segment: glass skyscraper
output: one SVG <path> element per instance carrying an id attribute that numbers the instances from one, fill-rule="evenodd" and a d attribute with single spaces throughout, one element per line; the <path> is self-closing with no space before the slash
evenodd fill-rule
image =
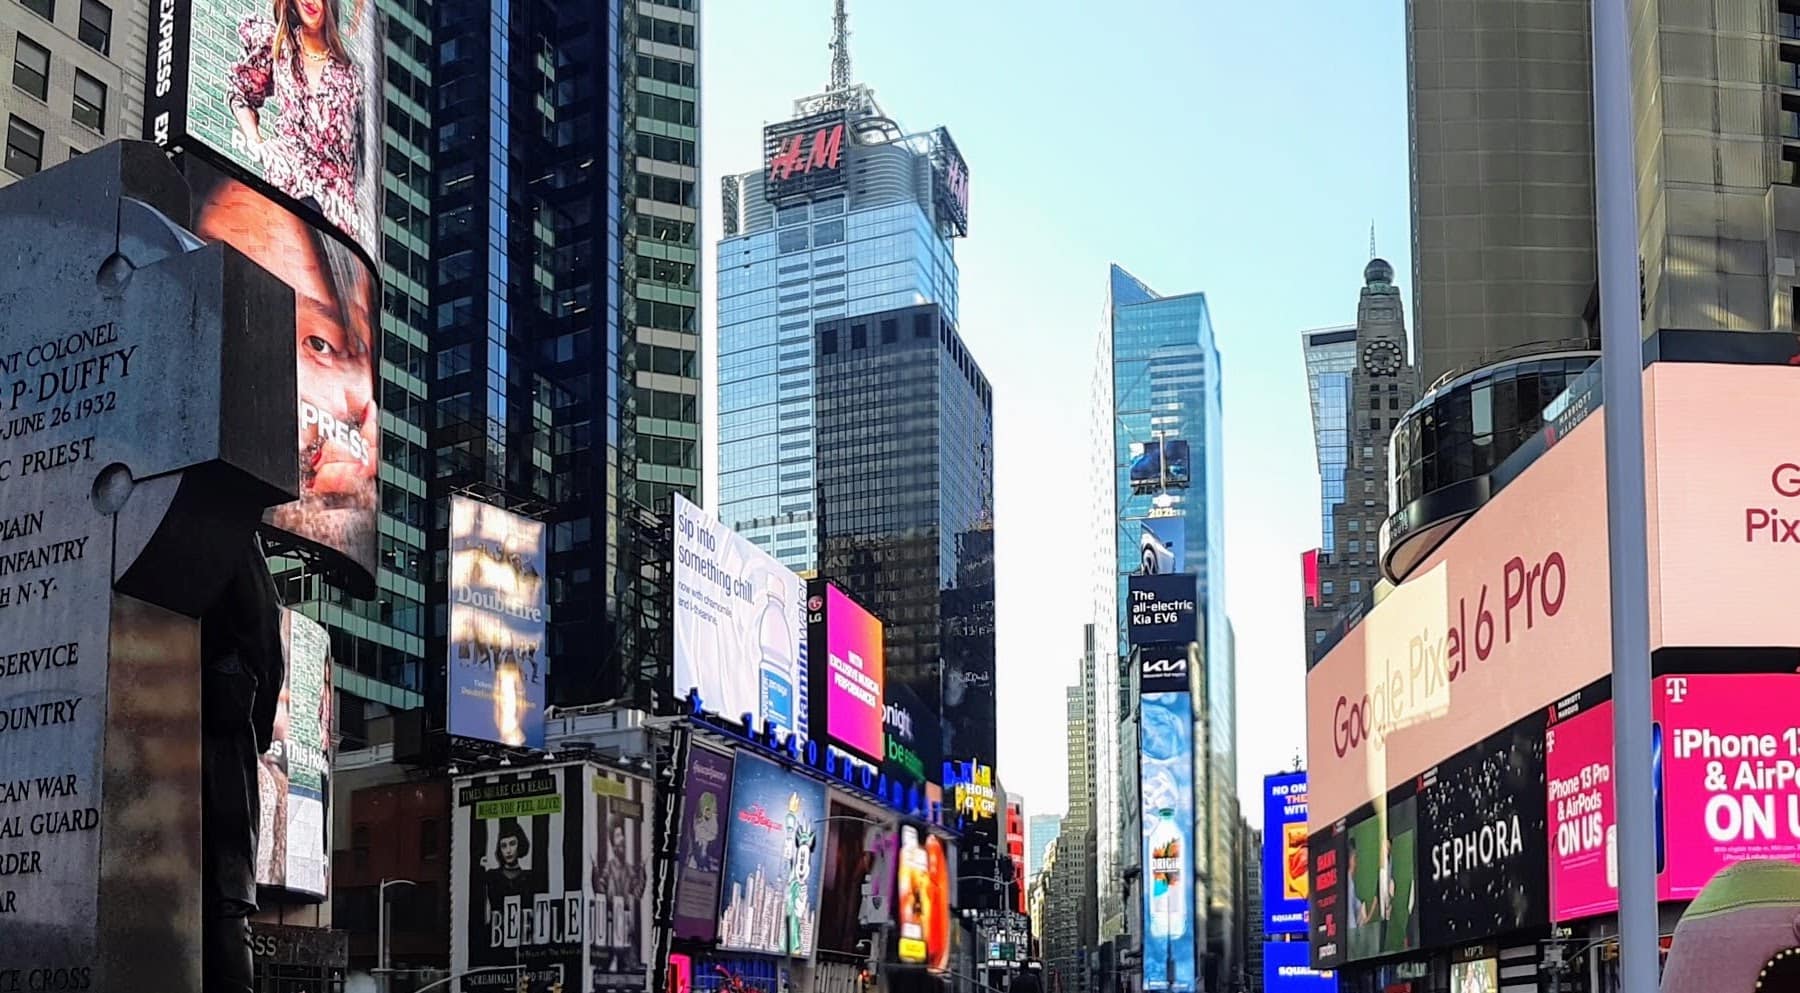
<path id="1" fill-rule="evenodd" d="M 1348 434 L 1351 375 L 1356 365 L 1357 332 L 1354 325 L 1307 331 L 1302 337 L 1321 491 L 1320 515 L 1322 542 L 1319 551 L 1327 556 L 1335 551 L 1335 511 L 1346 497 L 1345 482 L 1349 459 Z"/>
<path id="2" fill-rule="evenodd" d="M 726 177 L 724 194 L 725 236 L 718 247 L 719 518 L 798 572 L 816 571 L 819 539 L 814 431 L 814 328 L 817 322 L 930 303 L 938 306 L 952 326 L 957 321 L 958 275 L 950 227 L 942 223 L 934 206 L 932 157 L 926 141 L 869 130 L 860 142 L 844 138 L 844 185 L 814 199 L 773 205 L 767 200 L 763 172 Z"/>
<path id="3" fill-rule="evenodd" d="M 1177 517 L 1186 560 L 1172 567 L 1196 574 L 1204 672 L 1195 684 L 1193 773 L 1195 821 L 1196 916 L 1203 907 L 1208 918 L 1194 921 L 1193 934 L 1207 936 L 1205 968 L 1212 976 L 1227 968 L 1236 890 L 1231 876 L 1236 826 L 1235 641 L 1226 615 L 1221 420 L 1221 365 L 1204 293 L 1163 297 L 1116 265 L 1110 268 L 1107 306 L 1098 348 L 1094 409 L 1100 463 L 1096 475 L 1100 610 L 1096 627 L 1106 655 L 1100 697 L 1111 705 L 1097 726 L 1119 729 L 1102 769 L 1101 822 L 1110 821 L 1112 855 L 1102 854 L 1102 906 L 1116 908 L 1102 921 L 1103 939 L 1124 931 L 1141 937 L 1143 929 L 1112 916 L 1138 917 L 1137 896 L 1116 877 L 1137 863 L 1140 833 L 1137 785 L 1137 700 L 1125 629 L 1127 577 L 1143 568 L 1148 521 Z M 1132 470 L 1152 460 L 1161 468 L 1152 482 Z M 1189 451 L 1185 481 L 1176 467 L 1182 445 Z"/>

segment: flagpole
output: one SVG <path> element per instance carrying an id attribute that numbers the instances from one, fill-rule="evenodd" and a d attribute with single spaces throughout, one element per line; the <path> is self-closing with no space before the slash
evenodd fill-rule
<path id="1" fill-rule="evenodd" d="M 1592 0 L 1594 151 L 1610 587 L 1619 891 L 1620 988 L 1625 993 L 1656 993 L 1660 980 L 1652 750 L 1645 458 L 1642 374 L 1642 319 L 1638 262 L 1634 121 L 1627 0 Z"/>

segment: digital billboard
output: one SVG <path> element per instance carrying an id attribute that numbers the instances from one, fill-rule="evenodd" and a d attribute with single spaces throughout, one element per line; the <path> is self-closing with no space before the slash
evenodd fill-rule
<path id="1" fill-rule="evenodd" d="M 814 195 L 844 186 L 847 181 L 844 154 L 852 140 L 844 110 L 834 110 L 800 119 L 767 126 L 764 130 L 764 189 L 766 198 L 773 203 L 796 196 Z"/>
<path id="2" fill-rule="evenodd" d="M 1161 643 L 1186 643 L 1198 641 L 1197 578 L 1189 572 L 1169 575 L 1132 575 L 1127 578 L 1127 638 L 1130 645 Z"/>
<path id="3" fill-rule="evenodd" d="M 1200 647 L 1197 642 L 1144 644 L 1138 647 L 1139 689 L 1140 694 L 1184 692 L 1191 690 L 1190 673 L 1200 672 Z"/>
<path id="4" fill-rule="evenodd" d="M 546 603 L 545 524 L 456 494 L 450 499 L 448 686 L 448 732 L 453 736 L 483 740 L 511 746 L 542 747 L 548 658 L 545 649 Z"/>
<path id="5" fill-rule="evenodd" d="M 1306 826 L 1306 773 L 1296 772 L 1264 777 L 1263 864 L 1262 899 L 1265 934 L 1304 934 L 1308 931 L 1309 863 L 1308 836 Z"/>
<path id="6" fill-rule="evenodd" d="M 1191 484 L 1190 444 L 1187 440 L 1160 436 L 1149 441 L 1132 443 L 1128 478 L 1133 493 L 1141 495 L 1189 488 Z"/>
<path id="7" fill-rule="evenodd" d="M 1336 993 L 1338 987 L 1335 972 L 1316 969 L 1309 964 L 1308 947 L 1305 942 L 1265 942 L 1263 946 L 1263 990 L 1267 993 Z"/>
<path id="8" fill-rule="evenodd" d="M 951 794 L 951 810 L 973 824 L 985 824 L 995 821 L 998 813 L 999 798 L 994 784 L 992 767 L 973 761 L 958 760 L 945 763 L 946 767 L 943 776 L 943 785 Z"/>
<path id="9" fill-rule="evenodd" d="M 831 820 L 824 828 L 827 839 L 820 915 L 818 947 L 844 953 L 856 953 L 859 940 L 871 929 L 892 920 L 897 882 L 898 835 L 893 826 L 864 815 L 859 809 L 835 802 L 830 804 Z"/>
<path id="10" fill-rule="evenodd" d="M 1345 824 L 1341 821 L 1335 824 L 1320 826 L 1309 825 L 1308 848 L 1310 858 L 1308 923 L 1314 965 L 1323 968 L 1335 968 L 1346 961 L 1348 931 L 1352 915 L 1347 910 L 1345 889 L 1347 850 Z"/>
<path id="11" fill-rule="evenodd" d="M 969 215 L 969 177 L 968 166 L 946 128 L 940 127 L 932 132 L 930 138 L 930 154 L 933 176 L 933 199 L 937 218 L 957 236 L 967 236 Z"/>
<path id="12" fill-rule="evenodd" d="M 940 723 L 937 717 L 926 711 L 915 693 L 898 680 L 885 680 L 885 700 L 883 724 L 886 751 L 880 770 L 891 779 L 911 785 L 922 785 L 928 782 L 937 782 L 941 767 Z"/>
<path id="13" fill-rule="evenodd" d="M 1460 955 L 1450 964 L 1450 993 L 1501 993 L 1498 959 L 1490 954 L 1479 957 L 1465 957 Z"/>
<path id="14" fill-rule="evenodd" d="M 494 993 L 519 989 L 518 976 L 505 967 L 522 966 L 530 993 L 544 993 L 557 985 L 566 993 L 643 989 L 646 984 L 650 911 L 647 886 L 650 846 L 648 781 L 584 762 L 459 777 L 453 783 L 451 878 L 451 964 L 458 990 Z"/>
<path id="15" fill-rule="evenodd" d="M 723 949 L 811 959 L 815 951 L 822 876 L 821 840 L 825 826 L 827 791 L 823 784 L 746 753 L 739 753 L 733 775 L 730 831 L 727 838 L 723 900 L 718 940 Z"/>
<path id="16" fill-rule="evenodd" d="M 1540 711 L 1424 774 L 1419 789 L 1420 834 L 1424 855 L 1419 858 L 1423 940 L 1433 946 L 1462 945 L 1541 926 L 1548 922 L 1546 810 L 1545 797 L 1544 714 Z"/>
<path id="17" fill-rule="evenodd" d="M 949 970 L 951 947 L 951 853 L 941 840 L 916 824 L 902 823 L 900 827 L 897 898 L 897 958 L 901 963 L 923 965 L 935 973 Z"/>
<path id="18" fill-rule="evenodd" d="M 258 765 L 261 829 L 258 833 L 255 874 L 257 884 L 323 900 L 329 896 L 330 863 L 329 826 L 332 691 L 330 646 L 327 632 L 320 624 L 290 609 L 282 609 L 280 623 L 286 664 L 284 681 L 279 694 L 271 746 Z"/>
<path id="19" fill-rule="evenodd" d="M 358 244 L 370 259 L 378 258 L 383 140 L 383 41 L 374 0 L 159 0 L 154 6 L 146 74 L 145 137 L 170 150 L 200 151 L 252 179 Z"/>
<path id="20" fill-rule="evenodd" d="M 1746 859 L 1800 860 L 1800 674 L 1660 676 L 1654 686 L 1659 749 L 1653 760 L 1660 796 L 1661 900 L 1691 900 L 1720 869 Z"/>
<path id="21" fill-rule="evenodd" d="M 229 244 L 293 288 L 296 302 L 295 335 L 297 440 L 300 492 L 298 500 L 271 509 L 264 518 L 269 526 L 344 561 L 346 578 L 354 593 L 371 593 L 377 547 L 378 481 L 381 430 L 376 391 L 379 284 L 374 272 L 354 253 L 266 195 L 195 160 L 184 165 L 194 195 L 192 229 L 202 239 Z"/>
<path id="22" fill-rule="evenodd" d="M 830 582 L 815 579 L 808 584 L 808 645 L 825 647 L 824 665 L 812 666 L 811 706 L 814 712 L 810 724 L 815 736 L 822 729 L 828 742 L 875 764 L 885 758 L 885 646 L 882 622 Z"/>
<path id="23" fill-rule="evenodd" d="M 1610 673 L 1610 609 L 1604 488 L 1601 484 L 1604 410 L 1587 417 L 1450 536 L 1307 673 L 1309 820 L 1313 829 L 1341 818 L 1450 756 Z"/>
<path id="24" fill-rule="evenodd" d="M 1550 868 L 1549 877 L 1552 920 L 1561 922 L 1607 913 L 1617 909 L 1617 834 L 1613 784 L 1613 708 L 1608 700 L 1552 723 L 1545 731 L 1547 823 Z"/>
<path id="25" fill-rule="evenodd" d="M 1147 990 L 1196 991 L 1194 854 L 1193 719 L 1190 694 L 1181 692 L 1144 695 L 1141 702 L 1140 759 L 1143 892 L 1143 988 Z"/>
<path id="26" fill-rule="evenodd" d="M 676 937 L 709 943 L 716 938 L 722 873 L 732 789 L 732 758 L 695 745 L 690 751 L 685 788 L 684 818 L 678 850 L 677 880 L 673 926 Z"/>
<path id="27" fill-rule="evenodd" d="M 1416 949 L 1420 944 L 1417 876 L 1418 806 L 1416 797 L 1410 796 L 1387 803 L 1377 802 L 1373 809 L 1349 820 L 1345 846 L 1348 926 L 1348 960 L 1354 961 Z"/>
<path id="28" fill-rule="evenodd" d="M 1186 557 L 1186 520 L 1184 515 L 1177 514 L 1138 519 L 1139 531 L 1139 574 L 1153 575 L 1185 572 L 1187 568 Z"/>
<path id="29" fill-rule="evenodd" d="M 705 708 L 734 721 L 750 714 L 755 728 L 771 722 L 778 732 L 808 733 L 806 585 L 794 572 L 693 504 L 677 494 L 674 527 L 674 682 L 677 695 L 697 689 Z"/>

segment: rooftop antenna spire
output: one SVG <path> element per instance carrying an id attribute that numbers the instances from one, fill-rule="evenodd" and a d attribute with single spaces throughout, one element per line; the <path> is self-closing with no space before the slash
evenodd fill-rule
<path id="1" fill-rule="evenodd" d="M 828 92 L 835 94 L 846 93 L 852 86 L 851 62 L 848 46 L 849 30 L 848 25 L 847 0 L 835 0 L 833 37 L 830 46 L 833 52 Z"/>
<path id="2" fill-rule="evenodd" d="M 1370 228 L 1369 254 L 1370 260 L 1374 260 L 1377 256 L 1375 229 L 1375 223 L 1372 218 Z"/>

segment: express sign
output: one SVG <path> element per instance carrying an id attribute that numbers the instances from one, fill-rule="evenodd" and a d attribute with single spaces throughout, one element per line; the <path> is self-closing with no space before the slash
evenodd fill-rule
<path id="1" fill-rule="evenodd" d="M 843 155 L 847 126 L 842 112 L 833 112 L 765 128 L 765 195 L 773 202 L 793 196 L 815 194 L 843 184 Z"/>

